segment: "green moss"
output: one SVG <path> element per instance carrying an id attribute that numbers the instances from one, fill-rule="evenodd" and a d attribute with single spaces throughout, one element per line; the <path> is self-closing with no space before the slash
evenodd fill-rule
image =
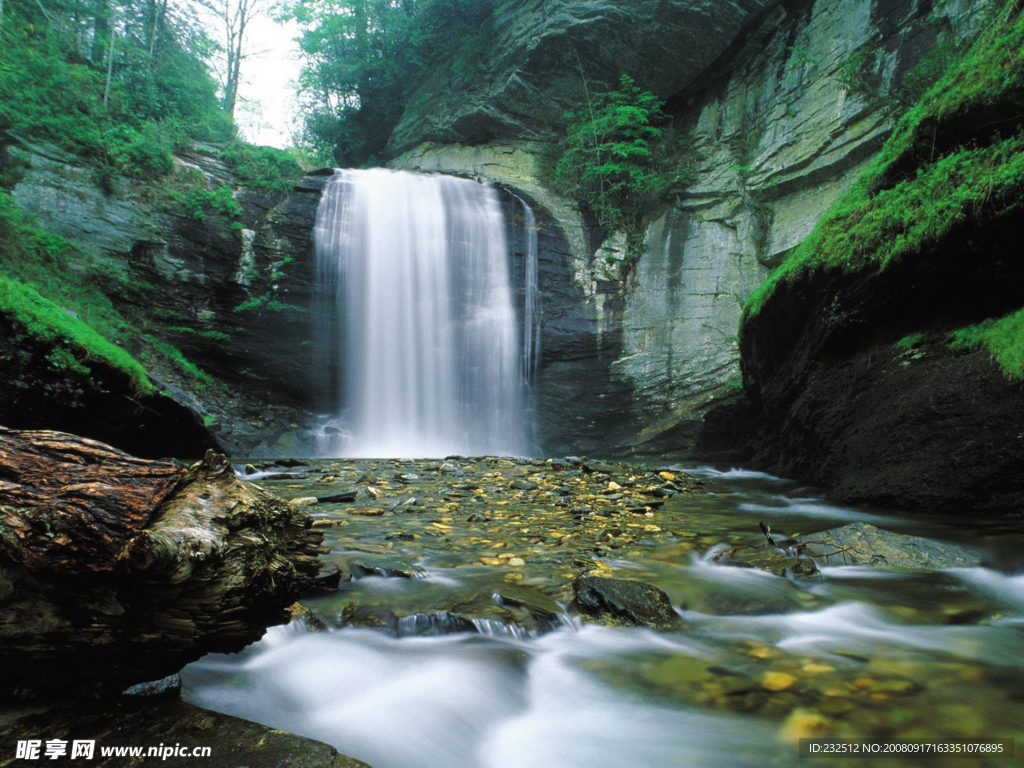
<path id="1" fill-rule="evenodd" d="M 949 341 L 950 347 L 955 350 L 963 350 L 986 349 L 999 364 L 1008 376 L 1015 379 L 1024 379 L 1024 308 L 1001 318 L 987 320 L 981 323 L 958 330 L 950 334 Z"/>
<path id="2" fill-rule="evenodd" d="M 268 147 L 256 146 L 235 140 L 228 145 L 221 151 L 221 157 L 232 169 L 240 185 L 271 191 L 287 192 L 303 174 L 302 169 L 291 152 Z"/>
<path id="3" fill-rule="evenodd" d="M 184 191 L 170 190 L 170 197 L 181 205 L 189 217 L 201 221 L 205 221 L 208 215 L 220 215 L 230 218 L 236 218 L 241 216 L 242 211 L 240 206 L 234 198 L 234 191 L 226 185 L 213 190 L 207 188 L 201 182 L 187 187 Z"/>
<path id="4" fill-rule="evenodd" d="M 922 333 L 913 333 L 902 338 L 893 344 L 893 348 L 898 351 L 903 351 L 911 349 L 918 345 L 923 340 L 924 336 Z"/>
<path id="5" fill-rule="evenodd" d="M 107 340 L 88 325 L 52 302 L 44 298 L 33 288 L 0 273 L 0 311 L 10 316 L 26 335 L 54 347 L 46 358 L 50 367 L 59 372 L 89 373 L 88 363 L 98 360 L 127 373 L 139 393 L 151 392 L 153 388 L 142 365 L 123 349 Z"/>
<path id="6" fill-rule="evenodd" d="M 1008 2 L 991 27 L 899 123 L 877 159 L 817 225 L 811 234 L 746 302 L 743 320 L 757 314 L 779 284 L 823 267 L 850 272 L 869 268 L 880 269 L 907 256 L 922 252 L 967 220 L 982 222 L 1020 207 L 1024 186 L 1024 136 L 1019 129 L 1024 96 L 1024 20 L 1017 2 Z M 984 114 L 995 111 L 1015 116 L 987 124 L 985 134 L 957 136 L 936 144 L 945 126 L 973 113 Z"/>
<path id="7" fill-rule="evenodd" d="M 0 242 L 4 245 L 0 257 L 0 310 L 11 317 L 22 332 L 53 347 L 47 358 L 48 366 L 59 372 L 87 372 L 89 361 L 101 360 L 114 367 L 126 371 L 141 393 L 153 390 L 142 365 L 114 341 L 129 339 L 129 326 L 101 292 L 92 288 L 90 274 L 74 274 L 66 266 L 71 259 L 86 261 L 67 240 L 41 231 L 24 212 L 20 210 L 7 192 L 0 192 Z"/>

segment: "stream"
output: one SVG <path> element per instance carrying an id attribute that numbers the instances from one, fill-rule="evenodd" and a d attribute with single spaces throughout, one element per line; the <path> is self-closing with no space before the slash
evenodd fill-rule
<path id="1" fill-rule="evenodd" d="M 822 736 L 881 739 L 1013 739 L 1024 749 L 1024 532 L 1019 522 L 910 518 L 893 511 L 843 508 L 827 504 L 811 488 L 750 471 L 601 464 L 581 468 L 572 461 L 450 458 L 444 461 L 310 461 L 291 468 L 248 468 L 249 479 L 285 498 L 308 504 L 340 569 L 357 577 L 333 591 L 304 597 L 309 616 L 272 630 L 239 655 L 211 655 L 183 670 L 184 696 L 191 703 L 317 739 L 377 768 L 594 768 L 837 764 L 834 759 L 798 758 L 798 739 Z M 713 561 L 722 548 L 764 545 L 757 523 L 800 536 L 855 522 L 974 547 L 983 564 L 910 572 L 855 566 L 821 567 L 822 579 L 797 580 Z M 567 614 L 572 578 L 583 571 L 656 585 L 668 595 L 681 620 L 671 631 L 617 625 Z M 917 765 L 921 758 L 845 758 L 839 765 Z M 1015 760 L 976 756 L 956 760 L 959 767 L 1018 764 Z M 360 489 L 352 502 L 313 502 L 343 489 Z"/>

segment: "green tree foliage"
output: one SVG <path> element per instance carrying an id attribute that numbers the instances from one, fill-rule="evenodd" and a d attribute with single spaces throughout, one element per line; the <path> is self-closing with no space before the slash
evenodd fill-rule
<path id="1" fill-rule="evenodd" d="M 685 173 L 678 171 L 681 152 L 674 131 L 666 127 L 660 101 L 654 94 L 639 88 L 630 76 L 622 75 L 619 88 L 596 96 L 578 110 L 566 114 L 565 138 L 556 148 L 557 155 L 548 161 L 550 181 L 557 190 L 575 199 L 591 211 L 604 228 L 627 232 L 631 252 L 638 248 L 644 225 L 656 206 L 676 187 L 685 187 Z"/>
<path id="2" fill-rule="evenodd" d="M 48 0 L 45 4 L 27 0 L 6 0 L 0 57 L 0 131 L 55 143 L 94 162 L 102 181 L 115 172 L 146 178 L 162 176 L 171 170 L 171 151 L 189 140 L 226 140 L 235 130 L 218 105 L 215 86 L 205 63 L 212 46 L 195 19 L 160 0 Z"/>
<path id="3" fill-rule="evenodd" d="M 377 162 L 410 97 L 431 68 L 447 65 L 463 84 L 480 72 L 494 39 L 492 19 L 494 0 L 289 0 L 285 16 L 297 20 L 303 29 L 299 43 L 305 60 L 299 83 L 303 123 L 298 139 L 322 162 L 334 161 L 343 166 L 371 165 Z"/>

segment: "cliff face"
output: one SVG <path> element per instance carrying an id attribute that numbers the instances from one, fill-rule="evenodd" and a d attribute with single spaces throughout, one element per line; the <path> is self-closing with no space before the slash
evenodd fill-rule
<path id="1" fill-rule="evenodd" d="M 865 49 L 876 55 L 877 90 L 891 90 L 939 40 L 969 37 L 978 25 L 979 4 L 934 4 L 915 0 L 796 0 L 731 8 L 723 24 L 715 6 L 716 25 L 707 26 L 708 7 L 676 2 L 666 26 L 619 56 L 572 54 L 548 71 L 532 65 L 543 52 L 568 48 L 576 37 L 607 35 L 614 51 L 630 26 L 609 21 L 622 11 L 614 3 L 586 4 L 595 17 L 578 16 L 576 25 L 552 20 L 531 35 L 516 38 L 506 31 L 494 71 L 504 72 L 517 61 L 517 75 L 503 80 L 531 83 L 531 93 L 553 95 L 553 101 L 580 100 L 571 83 L 581 70 L 637 73 L 638 82 L 665 97 L 678 124 L 688 127 L 697 161 L 697 182 L 648 229 L 644 254 L 627 268 L 620 240 L 592 244 L 576 206 L 544 189 L 538 178 L 539 136 L 554 124 L 553 108 L 535 107 L 531 125 L 505 120 L 501 131 L 471 131 L 442 101 L 436 109 L 414 104 L 392 142 L 399 149 L 421 138 L 474 144 L 423 144 L 394 159 L 393 166 L 475 175 L 524 191 L 550 212 L 568 247 L 565 270 L 576 284 L 575 305 L 557 309 L 561 317 L 571 313 L 588 332 L 568 358 L 545 349 L 539 390 L 558 393 L 559 399 L 586 403 L 587 414 L 545 445 L 591 453 L 688 454 L 710 406 L 738 392 L 740 376 L 737 330 L 743 302 L 787 252 L 807 236 L 818 219 L 876 155 L 892 127 L 882 104 L 849 93 L 850 60 Z M 472 109 L 507 114 L 501 89 Z M 686 45 L 680 30 L 697 31 L 701 45 Z M 657 11 L 655 2 L 635 4 L 637 17 Z M 608 383 L 603 392 L 591 392 L 589 382 L 596 374 Z M 509 26 L 509 30 L 530 22 L 531 13 Z M 635 57 L 659 62 L 648 70 Z M 433 133 L 408 128 L 435 124 Z M 663 46 L 673 53 L 651 56 Z"/>
<path id="2" fill-rule="evenodd" d="M 149 341 L 130 351 L 141 358 L 161 395 L 148 398 L 186 427 L 190 438 L 175 441 L 168 436 L 181 430 L 133 406 L 126 377 L 107 376 L 106 393 L 125 398 L 94 396 L 43 397 L 51 384 L 30 378 L 28 369 L 3 381 L 5 390 L 22 393 L 3 418 L 6 427 L 62 429 L 101 439 L 144 455 L 193 455 L 215 442 L 238 454 L 265 453 L 284 435 L 278 450 L 308 452 L 293 440 L 298 427 L 311 420 L 305 408 L 318 381 L 309 341 L 312 323 L 302 310 L 278 309 L 284 305 L 309 306 L 312 289 L 311 233 L 322 184 L 318 177 L 307 178 L 288 194 L 243 190 L 234 195 L 242 210 L 237 218 L 213 212 L 192 216 L 144 186 L 117 178 L 112 192 L 102 193 L 81 161 L 53 147 L 16 142 L 5 147 L 5 164 L 18 166 L 20 179 L 11 193 L 21 208 L 33 214 L 44 231 L 66 238 L 80 250 L 65 269 L 99 285 L 112 302 Z M 177 175 L 200 173 L 209 189 L 235 185 L 230 169 L 203 151 L 179 156 Z M 208 377 L 189 381 L 153 349 L 173 347 Z M 12 360 L 32 353 L 22 349 Z"/>
<path id="3" fill-rule="evenodd" d="M 549 137 L 564 111 L 585 102 L 587 90 L 594 93 L 616 85 L 622 72 L 630 73 L 641 86 L 665 98 L 685 87 L 721 54 L 753 16 L 778 0 L 582 0 L 525 0 L 521 2 L 496 4 L 494 25 L 497 36 L 484 70 L 468 82 L 444 68 L 437 70 L 415 95 L 389 142 L 389 152 L 395 156 L 426 142 L 470 144 Z"/>
<path id="4" fill-rule="evenodd" d="M 745 384 L 763 424 L 756 464 L 827 486 L 839 498 L 966 515 L 1018 513 L 1024 501 L 1024 402 L 1021 385 L 1024 374 L 1024 270 L 1018 241 L 1024 188 L 1024 66 L 1018 54 L 1024 44 L 1024 16 L 1018 2 L 994 8 L 994 20 L 970 51 L 905 117 L 869 169 L 753 298 L 746 310 L 741 335 Z"/>

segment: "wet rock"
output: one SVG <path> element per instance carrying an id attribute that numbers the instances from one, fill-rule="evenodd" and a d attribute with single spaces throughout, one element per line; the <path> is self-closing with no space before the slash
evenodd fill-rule
<path id="1" fill-rule="evenodd" d="M 234 717 L 213 712 L 182 702 L 125 697 L 109 704 L 88 704 L 56 708 L 22 717 L 0 731 L 0 741 L 11 746 L 22 740 L 40 739 L 65 741 L 69 751 L 74 740 L 95 741 L 94 759 L 80 761 L 96 768 L 118 768 L 150 762 L 166 765 L 182 765 L 193 762 L 212 768 L 371 768 L 366 763 L 341 755 L 331 746 Z M 103 757 L 100 752 L 103 747 L 130 746 L 159 747 L 210 748 L 209 756 L 193 760 L 161 755 L 138 761 L 123 757 Z"/>
<path id="2" fill-rule="evenodd" d="M 760 569 L 778 576 L 797 579 L 818 579 L 822 578 L 814 559 L 772 547 L 766 543 L 723 550 L 720 554 L 711 558 L 712 562 L 735 566 Z"/>
<path id="3" fill-rule="evenodd" d="M 423 569 L 412 565 L 397 557 L 362 555 L 351 561 L 350 566 L 354 578 L 362 578 L 368 576 L 376 576 L 408 579 L 423 574 Z"/>
<path id="4" fill-rule="evenodd" d="M 367 517 L 379 517 L 385 515 L 386 510 L 379 508 L 361 508 L 357 509 L 349 510 L 349 514 Z"/>
<path id="5" fill-rule="evenodd" d="M 172 698 L 177 699 L 180 695 L 182 684 L 180 675 L 176 673 L 158 680 L 134 685 L 128 688 L 122 693 L 125 696 Z"/>
<path id="6" fill-rule="evenodd" d="M 297 603 L 289 608 L 291 615 L 291 624 L 295 624 L 309 631 L 322 631 L 328 629 L 327 624 L 321 616 L 308 607 Z"/>
<path id="7" fill-rule="evenodd" d="M 512 482 L 510 487 L 515 490 L 530 491 L 538 490 L 539 487 L 536 483 L 524 480 L 517 480 Z"/>
<path id="8" fill-rule="evenodd" d="M 356 501 L 359 494 L 359 489 L 355 489 L 334 494 L 316 497 L 319 503 L 348 503 Z"/>
<path id="9" fill-rule="evenodd" d="M 396 636 L 400 637 L 411 636 L 435 636 L 465 632 L 476 632 L 476 627 L 471 619 L 455 613 L 445 611 L 436 613 L 428 614 L 419 613 L 398 619 L 396 623 Z"/>
<path id="10" fill-rule="evenodd" d="M 331 591 L 337 589 L 342 580 L 351 581 L 351 575 L 341 571 L 337 563 L 330 561 L 321 561 L 320 569 L 315 578 L 304 581 L 300 586 L 301 591 L 308 594 L 312 592 Z"/>
<path id="11" fill-rule="evenodd" d="M 581 576 L 573 581 L 574 600 L 570 608 L 594 617 L 606 614 L 634 625 L 663 627 L 675 623 L 678 618 L 667 595 L 657 587 L 638 581 L 587 576 Z"/>
<path id="12" fill-rule="evenodd" d="M 819 565 L 830 566 L 854 565 L 903 570 L 933 570 L 945 568 L 976 567 L 981 563 L 977 552 L 967 547 L 944 543 L 928 539 L 889 532 L 866 523 L 854 523 L 845 526 L 805 537 L 806 551 L 813 556 Z"/>
<path id="13" fill-rule="evenodd" d="M 499 605 L 524 609 L 535 618 L 546 621 L 554 621 L 562 611 L 561 605 L 540 591 L 521 585 L 509 585 L 498 589 L 494 596 Z"/>

